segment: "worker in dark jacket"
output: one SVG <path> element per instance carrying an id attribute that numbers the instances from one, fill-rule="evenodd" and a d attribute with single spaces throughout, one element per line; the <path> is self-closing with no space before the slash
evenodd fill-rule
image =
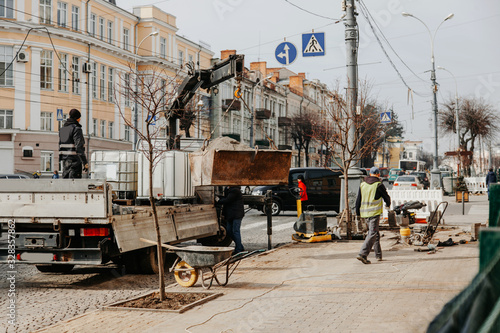
<path id="1" fill-rule="evenodd" d="M 391 200 L 385 187 L 379 179 L 380 173 L 379 169 L 373 166 L 370 170 L 370 176 L 365 178 L 365 181 L 361 184 L 359 189 L 355 207 L 357 215 L 366 220 L 368 227 L 368 233 L 362 246 L 357 259 L 366 264 L 372 263 L 367 258 L 373 247 L 376 257 L 380 262 L 382 259 L 382 250 L 380 244 L 379 224 L 380 216 L 383 212 L 383 200 L 389 208 L 391 204 Z"/>
<path id="2" fill-rule="evenodd" d="M 239 186 L 232 186 L 226 189 L 225 197 L 218 200 L 218 204 L 219 203 L 223 205 L 223 214 L 225 218 L 227 231 L 235 243 L 235 249 L 233 253 L 234 254 L 244 251 L 241 239 L 241 235 L 240 231 L 242 219 L 244 215 L 244 207 L 242 194 Z"/>
<path id="3" fill-rule="evenodd" d="M 490 184 L 495 183 L 497 182 L 497 178 L 495 173 L 493 172 L 493 168 L 490 168 L 488 173 L 486 177 L 486 183 L 488 194 L 488 201 L 489 199 L 489 192 Z"/>
<path id="4" fill-rule="evenodd" d="M 82 178 L 82 167 L 85 172 L 88 170 L 88 165 L 85 153 L 85 142 L 82 130 L 82 127 L 79 123 L 81 116 L 80 110 L 72 109 L 69 114 L 69 118 L 64 125 L 59 131 L 59 159 L 63 161 L 63 178 Z"/>

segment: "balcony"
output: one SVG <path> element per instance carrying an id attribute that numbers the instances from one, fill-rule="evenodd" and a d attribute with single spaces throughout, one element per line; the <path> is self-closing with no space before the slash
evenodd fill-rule
<path id="1" fill-rule="evenodd" d="M 229 109 L 229 111 L 239 111 L 241 108 L 241 101 L 239 100 L 234 100 L 234 103 L 232 99 L 226 99 L 221 102 L 223 102 L 222 107 L 223 110 L 226 111 Z"/>
<path id="2" fill-rule="evenodd" d="M 271 116 L 271 110 L 266 109 L 262 108 L 257 108 L 255 111 L 255 118 L 258 119 L 269 119 Z"/>
<path id="3" fill-rule="evenodd" d="M 278 117 L 278 126 L 284 126 L 282 127 L 290 126 L 292 125 L 292 121 L 291 118 L 287 117 Z"/>
<path id="4" fill-rule="evenodd" d="M 260 148 L 269 148 L 269 141 L 267 140 L 255 140 L 255 146 L 258 146 Z"/>
<path id="5" fill-rule="evenodd" d="M 290 145 L 278 145 L 278 150 L 292 150 L 292 146 Z"/>
<path id="6" fill-rule="evenodd" d="M 227 137 L 229 137 L 240 142 L 241 142 L 241 135 L 237 133 L 223 133 L 222 136 Z"/>

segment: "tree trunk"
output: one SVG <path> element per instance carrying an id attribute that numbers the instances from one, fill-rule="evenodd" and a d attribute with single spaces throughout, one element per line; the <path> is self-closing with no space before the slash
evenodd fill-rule
<path id="1" fill-rule="evenodd" d="M 156 234 L 157 240 L 157 249 L 159 272 L 159 292 L 160 300 L 162 303 L 165 299 L 165 283 L 164 276 L 163 251 L 161 237 L 158 218 L 153 190 L 153 162 L 154 164 L 153 155 L 153 147 L 151 142 L 149 142 L 149 193 L 150 205 L 152 209 L 153 213 L 153 219 L 155 227 Z"/>
<path id="2" fill-rule="evenodd" d="M 349 203 L 349 199 L 348 195 L 349 191 L 348 182 L 348 171 L 349 167 L 344 162 L 344 179 L 345 183 L 344 190 L 344 203 L 345 207 L 344 212 L 346 217 L 347 235 L 347 239 L 350 240 L 352 239 L 352 234 L 351 229 L 352 231 L 351 222 L 352 224 Z"/>

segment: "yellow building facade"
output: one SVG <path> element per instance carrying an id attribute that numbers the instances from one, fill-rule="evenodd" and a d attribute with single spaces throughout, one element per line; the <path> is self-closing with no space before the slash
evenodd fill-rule
<path id="1" fill-rule="evenodd" d="M 201 68 L 209 68 L 214 54 L 204 42 L 195 43 L 177 34 L 176 17 L 153 6 L 135 7 L 131 13 L 108 1 L 4 0 L 0 13 L 0 114 L 0 174 L 21 173 L 31 174 L 39 169 L 46 177 L 58 168 L 58 131 L 71 109 L 76 108 L 82 112 L 81 124 L 86 138 L 86 150 L 118 149 L 125 150 L 133 149 L 134 133 L 120 115 L 120 109 L 127 119 L 133 119 L 136 110 L 132 102 L 121 91 L 123 83 L 134 79 L 135 72 L 158 70 L 167 75 L 183 77 L 187 73 L 183 64 L 191 61 Z M 139 127 L 144 123 L 142 111 L 138 108 Z"/>

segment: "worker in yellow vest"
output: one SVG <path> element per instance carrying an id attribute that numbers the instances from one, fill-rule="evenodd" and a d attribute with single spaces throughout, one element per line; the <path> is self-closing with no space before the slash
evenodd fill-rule
<path id="1" fill-rule="evenodd" d="M 386 204 L 387 208 L 389 208 L 391 204 L 391 200 L 384 185 L 379 178 L 380 174 L 380 170 L 376 167 L 372 167 L 370 170 L 370 175 L 361 184 L 358 193 L 356 203 L 356 214 L 362 218 L 364 218 L 368 226 L 368 233 L 362 246 L 357 259 L 366 265 L 371 263 L 367 258 L 373 247 L 377 261 L 382 261 L 382 250 L 380 244 L 379 222 L 380 216 L 383 212 L 383 204 L 382 199 Z"/>

